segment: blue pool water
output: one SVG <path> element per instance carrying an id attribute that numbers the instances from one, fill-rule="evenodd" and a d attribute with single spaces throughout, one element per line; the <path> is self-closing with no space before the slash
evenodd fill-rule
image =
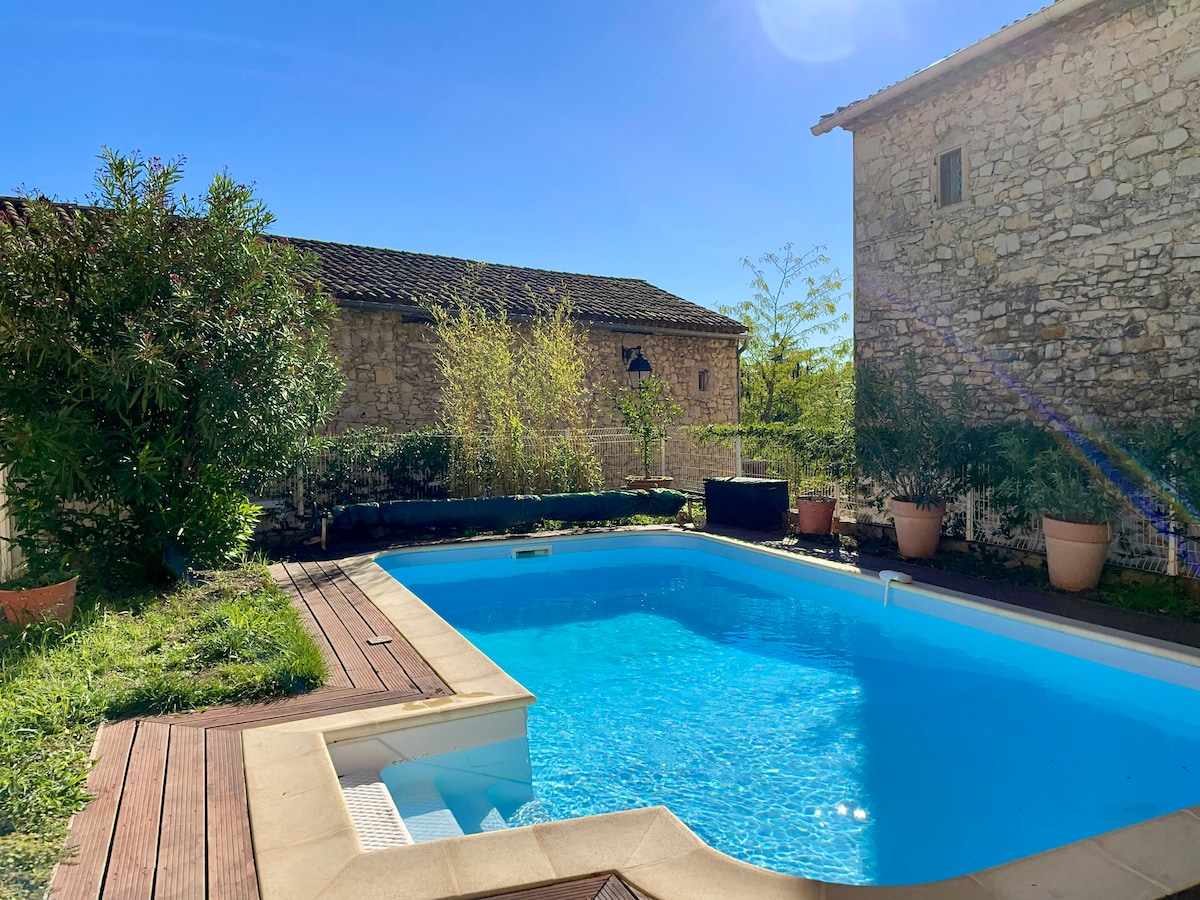
<path id="1" fill-rule="evenodd" d="M 1200 699 L 1195 691 L 1038 647 L 756 565 L 751 550 L 738 559 L 679 547 L 632 547 L 522 559 L 455 559 L 452 553 L 395 555 L 377 561 L 539 698 L 528 714 L 534 802 L 520 808 L 509 825 L 665 804 L 709 844 L 731 856 L 778 871 L 844 883 L 904 884 L 963 874 L 1200 803 Z"/>

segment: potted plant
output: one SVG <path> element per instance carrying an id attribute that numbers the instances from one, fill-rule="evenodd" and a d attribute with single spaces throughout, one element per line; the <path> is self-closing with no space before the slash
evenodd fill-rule
<path id="1" fill-rule="evenodd" d="M 885 500 L 894 520 L 899 554 L 912 558 L 931 558 L 936 552 L 947 501 L 963 494 L 971 482 L 976 454 L 976 431 L 967 425 L 965 393 L 960 383 L 953 386 L 947 407 L 932 398 L 919 380 L 914 356 L 909 355 L 900 372 L 895 374 L 864 364 L 857 371 L 856 448 L 860 471 L 876 487 L 876 503 L 881 509 Z"/>
<path id="2" fill-rule="evenodd" d="M 795 530 L 800 533 L 810 535 L 829 535 L 832 531 L 832 525 L 837 503 L 836 498 L 824 495 L 819 492 L 820 485 L 802 483 L 802 490 L 796 501 L 796 515 Z"/>
<path id="3" fill-rule="evenodd" d="M 626 476 L 626 484 L 629 489 L 644 489 L 670 487 L 674 479 L 664 473 L 659 476 L 651 475 L 652 444 L 666 437 L 667 429 L 674 424 L 682 412 L 682 408 L 670 398 L 670 383 L 652 375 L 642 381 L 636 389 L 628 392 L 614 395 L 614 404 L 626 427 L 636 442 L 642 467 L 642 475 Z"/>
<path id="4" fill-rule="evenodd" d="M 852 471 L 854 463 L 854 435 L 848 418 L 835 420 L 830 427 L 820 428 L 792 427 L 788 431 L 798 476 L 798 494 L 796 504 L 796 531 L 812 535 L 827 535 L 831 533 L 837 504 L 836 495 L 828 495 L 831 488 L 835 490 L 839 480 L 847 471 Z"/>
<path id="5" fill-rule="evenodd" d="M 15 625 L 23 625 L 52 619 L 65 623 L 69 622 L 73 614 L 76 589 L 78 577 L 70 572 L 63 561 L 51 560 L 44 554 L 36 554 L 26 558 L 25 571 L 21 576 L 0 583 L 0 604 L 9 623 Z"/>
<path id="6" fill-rule="evenodd" d="M 1113 535 L 1112 525 L 1121 508 L 1115 487 L 1062 437 L 1056 437 L 1028 424 L 1004 429 L 995 443 L 997 479 L 994 499 L 1006 512 L 1006 525 L 1027 527 L 1039 517 L 1045 538 L 1049 579 L 1052 586 L 1069 591 L 1089 589 L 1098 585 Z"/>

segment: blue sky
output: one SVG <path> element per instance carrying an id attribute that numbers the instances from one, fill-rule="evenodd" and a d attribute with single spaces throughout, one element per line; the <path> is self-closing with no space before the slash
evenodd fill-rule
<path id="1" fill-rule="evenodd" d="M 7 139 L 0 145 L 0 194 L 22 186 L 66 200 L 81 200 L 89 192 L 100 146 L 166 157 L 184 154 L 192 192 L 222 167 L 256 187 L 277 217 L 277 233 L 562 270 L 636 277 L 713 308 L 747 298 L 748 273 L 739 261 L 793 241 L 800 250 L 820 243 L 847 276 L 852 268 L 851 137 L 840 130 L 816 139 L 809 131 L 820 115 L 873 92 L 1039 8 L 1038 0 L 665 0 L 490 0 L 288 3 L 103 4 L 42 0 L 0 0 L 0 36 L 6 49 L 2 107 Z"/>

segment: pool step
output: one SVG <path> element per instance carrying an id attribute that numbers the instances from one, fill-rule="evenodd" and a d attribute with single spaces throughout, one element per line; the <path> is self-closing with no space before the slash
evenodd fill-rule
<path id="1" fill-rule="evenodd" d="M 380 774 L 376 773 L 358 773 L 339 777 L 339 781 L 347 807 L 364 850 L 368 851 L 412 844 L 414 840 L 400 815 Z"/>
<path id="2" fill-rule="evenodd" d="M 413 759 L 399 761 L 385 768 L 379 776 L 390 792 L 396 808 L 413 841 L 417 843 L 462 835 L 499 831 L 512 827 L 514 814 L 528 806 L 533 799 L 527 740 L 521 737 Z"/>
<path id="3" fill-rule="evenodd" d="M 446 783 L 438 785 L 439 793 L 445 798 L 445 804 L 450 810 L 465 833 L 477 833 L 502 830 L 508 827 L 502 815 L 486 792 L 475 786 L 462 783 L 460 779 L 454 779 Z"/>
<path id="4" fill-rule="evenodd" d="M 412 780 L 399 785 L 393 785 L 392 796 L 400 816 L 414 842 L 418 843 L 452 837 L 462 836 L 466 833 L 459 823 L 446 801 L 433 783 L 423 780 Z"/>

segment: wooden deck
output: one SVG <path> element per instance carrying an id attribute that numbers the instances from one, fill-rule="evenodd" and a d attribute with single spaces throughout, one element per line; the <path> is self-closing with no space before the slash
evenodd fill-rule
<path id="1" fill-rule="evenodd" d="M 632 888 L 615 875 L 601 875 L 578 880 L 564 882 L 489 896 L 480 900 L 653 900 L 649 896 Z"/>
<path id="2" fill-rule="evenodd" d="M 125 720 L 102 725 L 93 751 L 97 761 L 87 784 L 95 799 L 73 819 L 67 843 L 67 860 L 57 868 L 50 893 L 55 900 L 205 900 L 253 900 L 259 896 L 248 814 L 241 731 L 253 727 L 417 699 L 449 695 L 451 691 L 382 614 L 334 563 L 281 563 L 271 573 L 288 594 L 321 647 L 331 672 L 327 684 L 316 691 L 271 702 L 225 706 L 183 715 Z"/>

